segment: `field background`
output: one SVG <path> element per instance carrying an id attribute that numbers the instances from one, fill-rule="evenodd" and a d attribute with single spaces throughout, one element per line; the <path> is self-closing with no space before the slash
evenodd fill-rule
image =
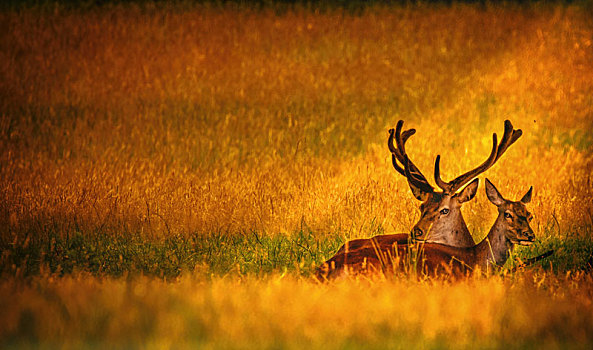
<path id="1" fill-rule="evenodd" d="M 590 3 L 513 5 L 444 4 L 334 6 L 149 3 L 111 5 L 11 5 L 0 10 L 0 347 L 282 348 L 525 348 L 590 348 L 593 344 L 593 185 L 593 7 Z M 419 131 L 409 140 L 408 154 L 430 180 L 436 155 L 441 153 L 443 177 L 448 180 L 484 161 L 490 149 L 492 132 L 502 133 L 505 118 L 525 133 L 486 175 L 506 198 L 517 200 L 533 185 L 535 197 L 530 205 L 537 241 L 532 247 L 516 249 L 514 258 L 530 257 L 549 249 L 557 251 L 552 257 L 528 270 L 455 282 L 407 277 L 338 281 L 320 286 L 309 275 L 347 239 L 409 230 L 420 214 L 404 178 L 392 170 L 386 132 L 401 119 Z M 485 196 L 482 176 L 477 198 L 463 206 L 464 217 L 477 242 L 486 235 L 497 214 Z"/>

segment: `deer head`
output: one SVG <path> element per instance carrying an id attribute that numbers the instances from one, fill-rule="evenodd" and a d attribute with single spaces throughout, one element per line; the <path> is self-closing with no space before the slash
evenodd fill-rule
<path id="1" fill-rule="evenodd" d="M 411 232 L 412 238 L 461 247 L 468 247 L 476 245 L 461 214 L 461 205 L 475 197 L 479 181 L 476 177 L 494 165 L 510 145 L 514 143 L 522 134 L 522 130 L 514 130 L 510 121 L 506 120 L 504 134 L 499 145 L 496 133 L 493 134 L 493 145 L 489 157 L 479 166 L 461 175 L 449 182 L 443 181 L 440 175 L 440 155 L 436 157 L 434 174 L 435 182 L 442 191 L 436 191 L 420 171 L 409 158 L 405 150 L 405 142 L 415 133 L 415 129 L 406 130 L 402 134 L 403 121 L 399 120 L 395 130 L 389 129 L 388 146 L 392 154 L 392 163 L 396 171 L 406 178 L 414 196 L 423 203 L 420 206 L 421 215 L 420 220 L 416 223 Z"/>
<path id="2" fill-rule="evenodd" d="M 490 181 L 486 178 L 486 193 L 490 202 L 497 206 L 499 214 L 495 226 L 499 226 L 504 233 L 504 237 L 508 243 L 523 245 L 531 245 L 535 238 L 534 233 L 529 224 L 533 217 L 527 209 L 525 205 L 531 201 L 533 187 L 531 187 L 523 197 L 518 201 L 511 201 L 504 198 Z"/>

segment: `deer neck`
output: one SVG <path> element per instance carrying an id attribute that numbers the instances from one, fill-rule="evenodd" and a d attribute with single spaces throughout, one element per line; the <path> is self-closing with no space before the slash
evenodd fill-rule
<path id="1" fill-rule="evenodd" d="M 450 212 L 450 220 L 443 224 L 433 226 L 427 242 L 439 243 L 456 247 L 471 247 L 475 246 L 475 242 L 472 237 L 463 218 L 460 210 Z"/>
<path id="2" fill-rule="evenodd" d="M 502 266 L 508 258 L 513 248 L 513 244 L 506 238 L 505 233 L 507 229 L 507 225 L 503 216 L 500 214 L 485 239 L 476 246 L 476 254 L 479 260 L 478 262 L 482 268 L 486 268 L 490 266 Z"/>

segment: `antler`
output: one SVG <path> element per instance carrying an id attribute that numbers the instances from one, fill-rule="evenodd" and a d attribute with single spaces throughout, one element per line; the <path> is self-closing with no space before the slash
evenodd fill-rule
<path id="1" fill-rule="evenodd" d="M 426 192 L 434 192 L 434 188 L 429 183 L 426 178 L 407 156 L 405 149 L 405 143 L 411 136 L 415 134 L 416 130 L 412 129 L 407 130 L 402 133 L 401 131 L 403 127 L 403 120 L 399 120 L 396 126 L 396 129 L 389 129 L 388 147 L 392 153 L 392 163 L 395 170 L 405 177 L 415 186 Z M 397 147 L 394 146 L 394 138 L 397 145 Z M 398 165 L 398 160 L 402 165 Z"/>
<path id="2" fill-rule="evenodd" d="M 505 128 L 503 136 L 500 143 L 497 148 L 497 136 L 495 132 L 493 135 L 493 145 L 490 155 L 486 161 L 476 168 L 459 176 L 450 182 L 443 181 L 440 176 L 440 155 L 437 156 L 435 163 L 435 171 L 434 176 L 437 184 L 445 193 L 454 193 L 464 185 L 480 174 L 490 168 L 499 159 L 509 146 L 513 144 L 522 134 L 522 130 L 518 129 L 514 130 L 510 120 L 505 120 Z"/>

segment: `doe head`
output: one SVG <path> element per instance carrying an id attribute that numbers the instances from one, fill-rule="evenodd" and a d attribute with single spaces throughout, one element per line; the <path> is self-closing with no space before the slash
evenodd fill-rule
<path id="1" fill-rule="evenodd" d="M 505 236 L 508 241 L 514 244 L 525 245 L 531 245 L 535 239 L 534 232 L 530 226 L 533 216 L 527 209 L 526 205 L 531 201 L 533 187 L 531 187 L 519 201 L 513 201 L 505 199 L 488 179 L 486 179 L 486 193 L 490 202 L 497 206 L 499 214 L 497 221 L 503 224 L 505 229 Z"/>

